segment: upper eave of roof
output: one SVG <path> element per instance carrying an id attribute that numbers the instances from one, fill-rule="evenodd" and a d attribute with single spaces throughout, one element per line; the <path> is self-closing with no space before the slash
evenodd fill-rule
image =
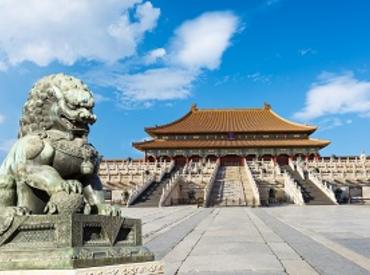
<path id="1" fill-rule="evenodd" d="M 318 127 L 306 125 L 293 122 L 282 117 L 273 111 L 270 105 L 265 104 L 263 108 L 237 109 L 239 108 L 227 109 L 199 109 L 193 104 L 190 111 L 180 118 L 170 123 L 158 126 L 145 128 L 146 132 L 153 137 L 163 134 L 191 134 L 220 133 L 235 132 L 242 133 L 287 132 L 306 132 L 309 134 L 313 133 Z"/>

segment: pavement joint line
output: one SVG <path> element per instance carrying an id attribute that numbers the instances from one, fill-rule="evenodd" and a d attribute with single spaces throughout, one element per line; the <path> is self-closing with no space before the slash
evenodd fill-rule
<path id="1" fill-rule="evenodd" d="M 307 229 L 298 226 L 292 225 L 292 227 L 298 231 L 314 240 L 338 254 L 346 258 L 356 264 L 369 271 L 370 271 L 370 260 L 364 256 L 358 253 L 339 244 L 330 240 L 325 237 L 318 234 L 317 233 Z"/>
<path id="2" fill-rule="evenodd" d="M 273 216 L 278 220 L 284 224 L 293 228 L 307 237 L 312 239 L 327 248 L 340 255 L 348 260 L 369 271 L 370 271 L 370 260 L 366 257 L 358 253 L 339 244 L 330 240 L 323 236 L 311 230 L 304 228 L 300 226 L 291 224 L 287 224 L 284 220 L 276 216 Z M 265 211 L 266 214 L 270 215 Z"/>
<path id="3" fill-rule="evenodd" d="M 211 213 L 212 217 L 210 221 L 208 222 L 208 226 L 203 229 L 202 233 L 199 236 L 199 237 L 191 248 L 189 252 L 189 254 L 188 252 L 183 260 L 181 260 L 181 263 L 175 272 L 174 275 L 177 275 L 184 263 L 192 252 L 193 252 L 194 249 L 198 244 L 204 235 L 207 230 L 209 225 L 210 225 L 214 222 L 215 218 L 219 215 L 220 211 L 219 209 L 218 209 Z M 198 225 L 187 235 L 183 238 L 180 242 L 182 241 L 197 228 L 200 226 Z"/>
<path id="4" fill-rule="evenodd" d="M 173 227 L 182 222 L 190 218 L 198 213 L 197 211 L 193 211 L 191 212 L 185 214 L 185 215 L 173 220 L 171 220 L 168 222 L 161 225 L 157 228 L 143 235 L 144 241 L 147 242 L 148 242 L 154 239 L 159 235 L 160 235 L 169 230 Z"/>
<path id="5" fill-rule="evenodd" d="M 145 242 L 148 242 L 154 239 L 159 235 L 164 233 L 169 230 L 173 227 L 177 225 L 183 221 L 190 218 L 198 213 L 197 211 L 193 211 L 184 216 L 180 217 L 180 218 L 168 223 L 164 224 L 158 229 L 142 236 Z"/>
<path id="6" fill-rule="evenodd" d="M 149 224 L 155 221 L 159 220 L 168 216 L 168 212 L 164 211 L 159 211 L 158 212 L 159 208 L 150 208 L 148 207 L 147 209 L 153 210 L 146 214 L 140 217 L 143 221 L 142 225 L 150 223 Z M 185 212 L 190 209 L 194 209 L 190 207 L 184 208 L 179 208 L 175 209 L 175 206 L 174 208 L 172 208 L 176 210 L 169 212 L 172 214 L 181 213 L 181 212 Z M 135 211 L 141 209 L 141 210 L 145 208 L 143 207 L 131 207 L 127 209 L 129 209 Z M 145 219 L 148 217 L 153 217 L 150 219 Z M 135 214 L 131 214 L 134 216 L 135 216 Z"/>
<path id="7" fill-rule="evenodd" d="M 145 224 L 152 223 L 152 222 L 160 220 L 164 218 L 168 217 L 168 213 L 166 214 L 164 213 L 163 215 L 159 216 L 156 217 L 150 220 L 145 221 L 143 224 L 143 225 Z M 186 212 L 190 209 L 194 210 L 192 209 L 194 208 L 190 208 L 190 207 L 188 208 L 180 208 L 176 211 L 174 211 L 170 214 L 177 214 L 182 212 Z M 146 216 L 150 216 L 152 215 L 148 215 Z"/>
<path id="8" fill-rule="evenodd" d="M 210 209 L 203 209 L 192 216 L 194 218 L 184 220 L 175 226 L 171 227 L 167 232 L 169 234 L 159 234 L 153 239 L 144 245 L 155 253 L 158 259 L 164 258 L 172 249 L 178 245 L 181 240 L 182 240 L 199 225 L 199 223 L 214 211 Z M 180 227 L 182 231 L 183 230 L 181 235 L 178 231 Z M 168 235 L 173 235 L 174 238 L 169 237 Z M 166 244 L 163 246 L 164 242 Z"/>
<path id="9" fill-rule="evenodd" d="M 264 235 L 257 224 L 256 221 L 262 224 L 268 228 L 266 224 L 256 215 L 248 209 L 246 209 L 247 214 L 252 223 L 255 227 L 256 229 L 259 233 L 266 244 L 267 245 L 283 267 L 285 273 L 289 274 L 284 264 L 282 259 L 276 254 L 274 250 L 271 246 L 270 243 L 283 243 L 290 247 L 298 256 L 300 259 L 313 269 L 316 273 L 316 274 L 320 274 L 315 268 L 314 266 L 313 266 L 307 261 L 290 245 L 276 233 L 272 230 L 271 231 L 278 236 L 281 240 L 281 242 L 275 242 L 277 241 L 269 242 L 265 239 Z"/>
<path id="10" fill-rule="evenodd" d="M 281 260 L 273 250 L 272 248 L 267 241 L 264 236 L 261 232 L 260 228 L 258 227 L 254 221 L 250 216 L 250 212 L 249 209 L 245 208 L 244 210 L 245 210 L 247 216 L 251 223 L 254 227 L 258 233 L 261 237 L 264 242 L 269 248 L 270 250 L 279 262 L 285 273 L 288 274 L 286 269 Z"/>

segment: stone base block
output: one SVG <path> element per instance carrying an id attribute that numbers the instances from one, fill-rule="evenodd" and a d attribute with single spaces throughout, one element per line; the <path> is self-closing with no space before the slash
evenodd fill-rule
<path id="1" fill-rule="evenodd" d="M 0 270 L 43 270 L 62 269 L 69 270 L 102 266 L 146 262 L 154 260 L 154 255 L 142 246 L 141 225 L 140 220 L 127 218 L 92 215 L 74 214 L 70 215 L 44 215 L 16 216 L 8 231 L 0 236 Z"/>
<path id="2" fill-rule="evenodd" d="M 114 265 L 97 267 L 80 269 L 68 270 L 23 270 L 5 271 L 1 271 L 1 275 L 113 275 L 128 275 L 126 274 L 135 275 L 164 275 L 164 267 L 162 263 L 157 261 L 150 261 L 152 262 L 134 263 L 132 264 Z"/>

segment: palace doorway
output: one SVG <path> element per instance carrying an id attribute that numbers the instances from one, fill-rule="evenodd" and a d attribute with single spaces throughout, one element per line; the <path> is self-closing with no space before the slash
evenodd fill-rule
<path id="1" fill-rule="evenodd" d="M 179 167 L 185 166 L 187 160 L 186 159 L 184 156 L 176 156 L 174 157 L 175 163 L 175 164 L 178 168 Z"/>
<path id="2" fill-rule="evenodd" d="M 290 164 L 289 163 L 289 156 L 285 154 L 282 154 L 278 156 L 276 160 L 277 160 L 277 163 L 281 166 Z"/>
<path id="3" fill-rule="evenodd" d="M 243 164 L 242 157 L 235 155 L 228 155 L 221 157 L 221 165 L 224 166 L 242 166 Z"/>

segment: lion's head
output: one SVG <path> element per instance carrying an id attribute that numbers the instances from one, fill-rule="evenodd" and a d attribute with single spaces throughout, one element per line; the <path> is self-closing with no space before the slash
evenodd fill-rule
<path id="1" fill-rule="evenodd" d="M 38 81 L 32 88 L 29 93 L 28 99 L 24 106 L 22 118 L 20 122 L 21 127 L 20 132 L 21 137 L 31 133 L 35 133 L 52 129 L 70 132 L 78 136 L 86 135 L 89 131 L 89 125 L 96 121 L 96 117 L 93 113 L 94 101 L 93 95 L 87 86 L 80 80 L 74 77 L 61 74 L 53 74 L 45 77 Z"/>

